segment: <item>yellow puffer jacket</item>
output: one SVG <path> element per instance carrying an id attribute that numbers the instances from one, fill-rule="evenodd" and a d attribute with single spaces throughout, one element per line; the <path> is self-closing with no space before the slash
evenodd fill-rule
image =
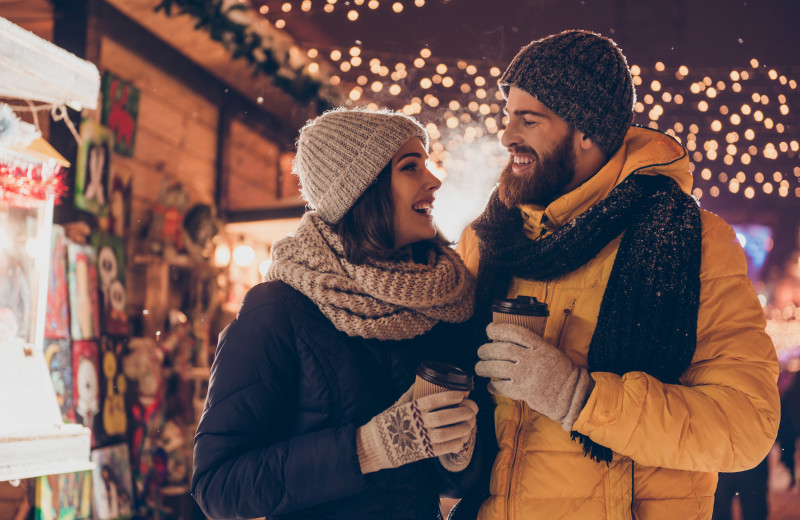
<path id="1" fill-rule="evenodd" d="M 481 507 L 479 520 L 584 519 L 598 520 L 651 519 L 710 519 L 718 471 L 741 471 L 760 463 L 774 442 L 779 421 L 778 366 L 773 344 L 764 331 L 766 320 L 746 272 L 746 261 L 732 229 L 718 216 L 702 210 L 701 286 L 696 352 L 679 385 L 666 385 L 640 371 L 619 375 L 594 371 L 595 387 L 573 428 L 615 452 L 610 467 L 584 457 L 581 446 L 557 423 L 520 402 L 496 397 L 495 426 L 500 450 L 492 470 L 490 498 Z M 675 179 L 686 193 L 692 188 L 686 151 L 670 137 L 649 129 L 631 127 L 621 148 L 594 177 L 546 207 L 520 206 L 529 238 L 565 223 L 608 195 L 611 189 L 631 174 L 665 175 Z M 549 282 L 513 278 L 508 296 L 531 295 L 547 303 L 551 312 L 543 338 L 560 349 L 578 366 L 587 366 L 587 351 L 619 243 L 619 236 L 583 267 Z M 478 239 L 470 227 L 463 234 L 457 249 L 474 275 L 479 264 Z"/>

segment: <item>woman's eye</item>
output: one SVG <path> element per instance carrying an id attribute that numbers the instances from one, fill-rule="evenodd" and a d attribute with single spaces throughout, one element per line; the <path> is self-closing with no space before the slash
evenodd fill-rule
<path id="1" fill-rule="evenodd" d="M 412 162 L 411 162 L 402 167 L 403 172 L 404 171 L 411 171 L 416 170 L 417 166 L 416 163 Z"/>

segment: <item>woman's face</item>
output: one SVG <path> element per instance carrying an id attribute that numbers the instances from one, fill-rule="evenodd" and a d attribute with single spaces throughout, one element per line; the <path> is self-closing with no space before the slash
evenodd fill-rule
<path id="1" fill-rule="evenodd" d="M 428 156 L 420 139 L 414 136 L 400 148 L 391 160 L 391 187 L 394 210 L 395 249 L 400 248 L 418 241 L 432 239 L 437 235 L 433 222 L 432 211 L 435 191 L 441 186 L 441 181 L 429 171 L 426 165 Z"/>

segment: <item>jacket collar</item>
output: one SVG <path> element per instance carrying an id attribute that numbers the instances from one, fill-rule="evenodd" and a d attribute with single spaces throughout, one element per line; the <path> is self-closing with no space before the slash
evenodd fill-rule
<path id="1" fill-rule="evenodd" d="M 686 150 L 671 136 L 649 128 L 632 126 L 627 133 L 620 148 L 597 173 L 576 189 L 558 198 L 546 207 L 530 204 L 523 204 L 518 206 L 522 213 L 526 234 L 531 238 L 538 238 L 543 232 L 557 228 L 576 217 L 607 196 L 614 187 L 633 174 L 664 175 L 674 179 L 685 193 L 689 193 L 692 186 L 692 175 L 689 168 L 689 159 Z"/>

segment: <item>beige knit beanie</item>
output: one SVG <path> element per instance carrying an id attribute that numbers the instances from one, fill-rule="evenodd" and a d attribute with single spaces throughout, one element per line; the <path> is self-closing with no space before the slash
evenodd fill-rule
<path id="1" fill-rule="evenodd" d="M 386 110 L 346 109 L 340 108 L 325 113 L 308 123 L 301 129 L 297 142 L 297 152 L 293 165 L 293 173 L 299 176 L 303 199 L 329 224 L 336 224 L 353 205 L 401 147 L 412 137 L 419 137 L 427 151 L 429 143 L 427 132 L 416 120 L 403 114 Z"/>

